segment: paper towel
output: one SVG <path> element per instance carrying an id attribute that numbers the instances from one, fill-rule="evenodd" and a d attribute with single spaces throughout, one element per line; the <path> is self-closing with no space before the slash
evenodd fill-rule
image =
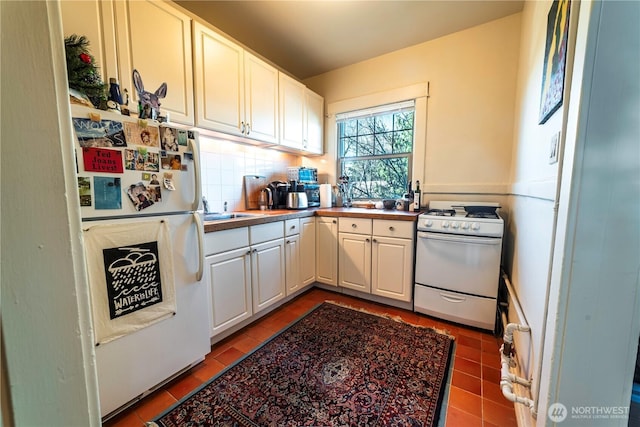
<path id="1" fill-rule="evenodd" d="M 319 193 L 320 191 L 320 207 L 323 208 L 330 208 L 332 205 L 332 191 L 331 184 L 320 184 Z"/>

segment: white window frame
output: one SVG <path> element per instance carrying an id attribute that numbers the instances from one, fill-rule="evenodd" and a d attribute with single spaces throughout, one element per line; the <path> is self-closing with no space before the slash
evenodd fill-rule
<path id="1" fill-rule="evenodd" d="M 419 180 L 423 187 L 425 174 L 426 137 L 427 131 L 427 100 L 429 96 L 429 83 L 427 82 L 349 99 L 327 104 L 327 116 L 325 125 L 327 146 L 327 155 L 331 157 L 335 167 L 327 169 L 328 180 L 335 183 L 337 178 L 336 174 L 337 170 L 338 150 L 336 115 L 357 110 L 362 110 L 376 106 L 396 103 L 408 100 L 415 100 L 414 129 L 414 141 L 412 163 L 411 167 L 412 175 L 409 179 L 413 181 Z"/>

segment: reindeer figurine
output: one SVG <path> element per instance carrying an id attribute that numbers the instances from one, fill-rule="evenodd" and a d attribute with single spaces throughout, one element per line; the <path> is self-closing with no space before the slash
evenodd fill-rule
<path id="1" fill-rule="evenodd" d="M 160 112 L 160 104 L 159 99 L 165 98 L 167 91 L 167 86 L 166 82 L 162 83 L 160 87 L 153 93 L 146 91 L 144 87 L 140 74 L 135 68 L 133 71 L 133 79 L 134 85 L 138 94 L 140 108 L 139 117 L 143 119 L 146 118 L 156 119 Z"/>

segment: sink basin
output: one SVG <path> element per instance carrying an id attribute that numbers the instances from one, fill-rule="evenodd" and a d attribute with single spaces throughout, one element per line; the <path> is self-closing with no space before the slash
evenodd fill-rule
<path id="1" fill-rule="evenodd" d="M 227 212 L 222 213 L 204 213 L 204 221 L 215 221 L 236 219 L 258 217 L 264 215 L 262 214 L 240 213 Z"/>

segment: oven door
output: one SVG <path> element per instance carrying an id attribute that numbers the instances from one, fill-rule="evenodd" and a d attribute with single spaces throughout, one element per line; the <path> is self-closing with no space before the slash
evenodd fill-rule
<path id="1" fill-rule="evenodd" d="M 445 290 L 454 291 L 474 295 L 496 298 L 498 290 L 502 244 L 502 238 L 494 238 L 446 234 L 418 231 L 417 238 L 415 280 L 417 284 L 425 285 Z"/>

